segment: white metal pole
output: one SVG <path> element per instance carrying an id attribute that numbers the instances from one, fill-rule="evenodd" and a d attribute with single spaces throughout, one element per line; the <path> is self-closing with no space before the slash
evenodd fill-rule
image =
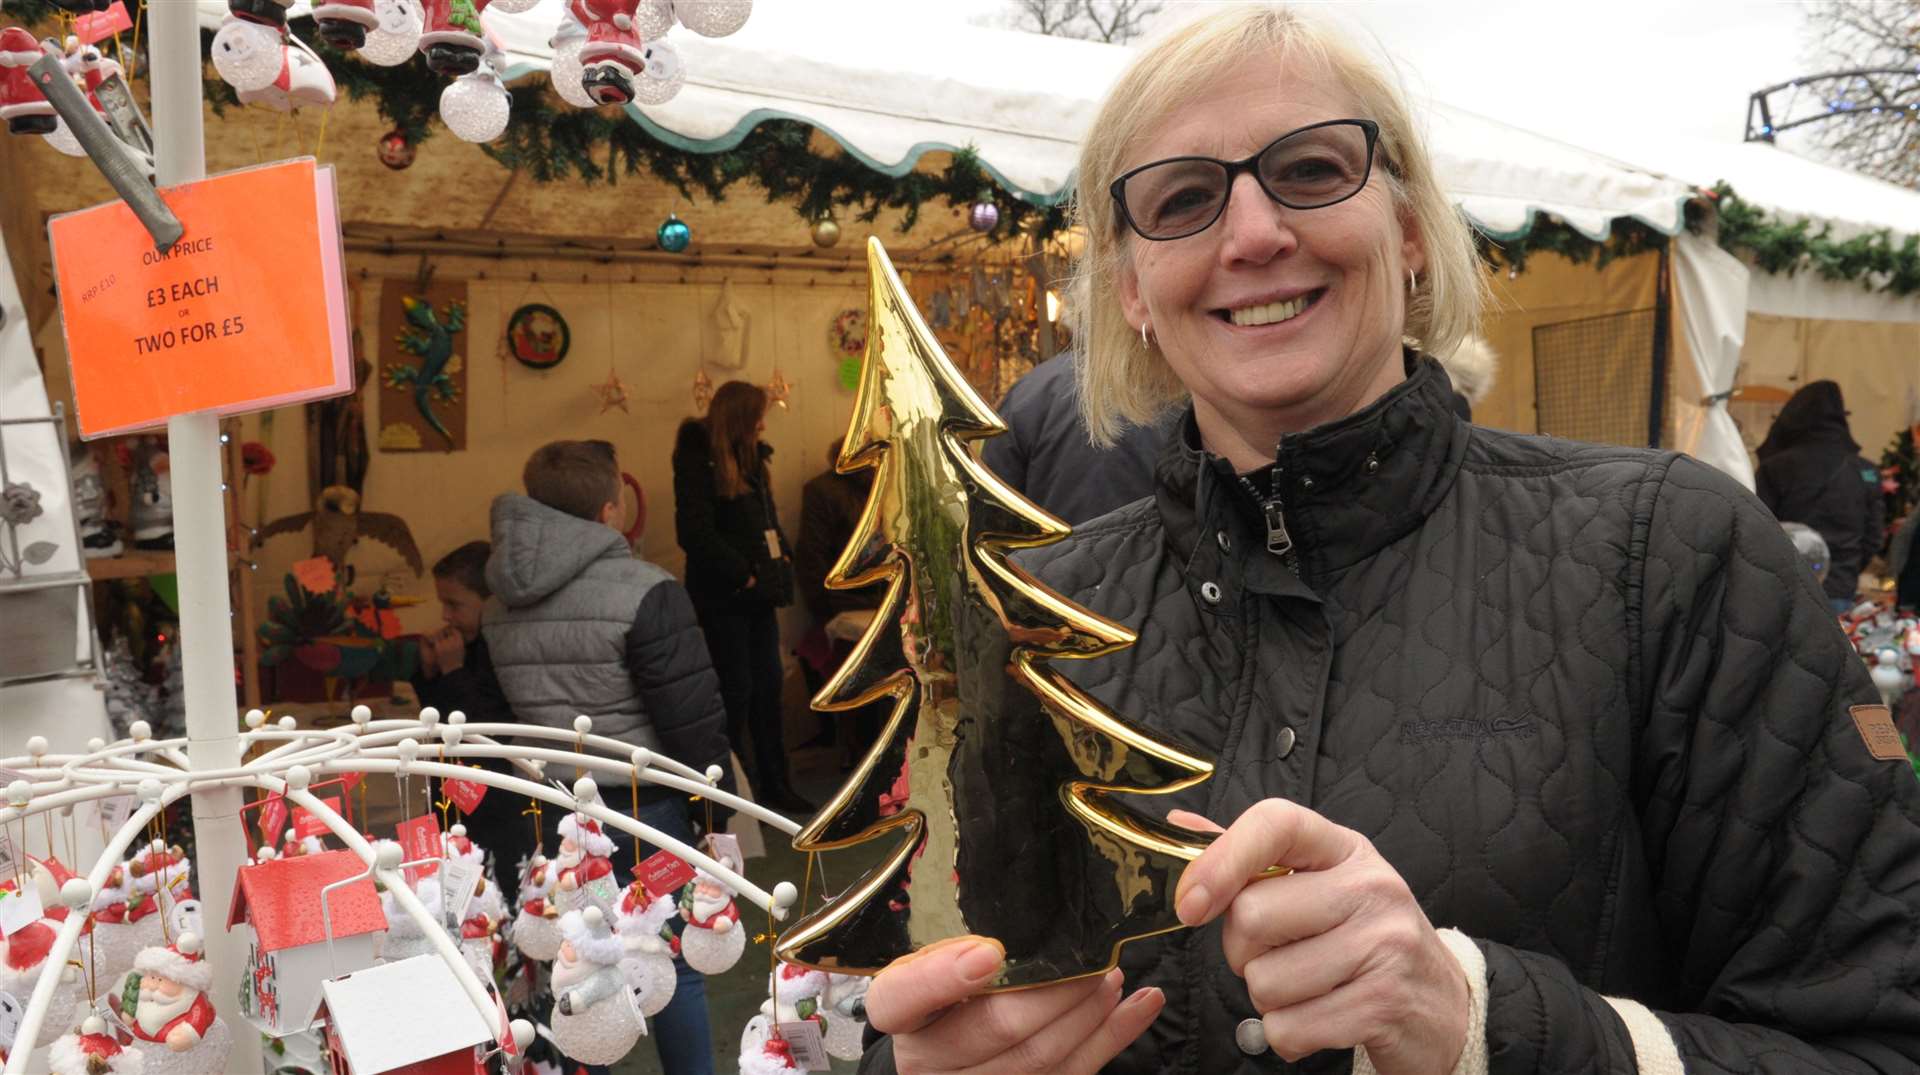
<path id="1" fill-rule="evenodd" d="M 189 760 L 192 770 L 230 769 L 240 762 L 239 724 L 236 703 L 224 503 L 217 418 L 209 413 L 173 417 L 168 426 Z M 243 801 L 241 787 L 227 784 L 196 791 L 191 797 L 200 892 L 207 931 L 204 957 L 214 972 L 213 1003 L 235 1032 L 229 1071 L 262 1071 L 259 1036 L 248 1032 L 236 1005 L 245 956 L 226 928 L 233 881 L 246 853 L 239 811 Z M 151 91 L 156 143 L 156 182 L 162 187 L 201 179 L 205 176 L 200 45 L 195 4 L 170 0 L 149 4 Z"/>

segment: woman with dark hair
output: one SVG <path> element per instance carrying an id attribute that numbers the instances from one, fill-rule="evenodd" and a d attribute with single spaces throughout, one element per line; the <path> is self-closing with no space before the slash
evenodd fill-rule
<path id="1" fill-rule="evenodd" d="M 781 692 L 783 677 L 776 610 L 791 603 L 795 589 L 790 546 L 778 522 L 767 466 L 773 450 L 761 440 L 768 397 L 759 386 L 732 380 L 717 388 L 705 419 L 689 419 L 680 428 L 673 457 L 676 536 L 686 555 L 686 581 L 719 678 L 731 741 L 737 746 L 750 737 L 753 744 L 748 775 L 756 801 L 791 813 L 814 809 L 792 790 L 783 738 Z"/>

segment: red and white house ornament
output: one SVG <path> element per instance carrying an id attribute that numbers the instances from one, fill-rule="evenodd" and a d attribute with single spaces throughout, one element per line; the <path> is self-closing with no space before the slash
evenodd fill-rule
<path id="1" fill-rule="evenodd" d="M 144 1055 L 136 1049 L 122 1047 L 99 1016 L 88 1016 L 74 1033 L 58 1039 L 49 1047 L 48 1058 L 51 1075 L 144 1075 Z"/>
<path id="2" fill-rule="evenodd" d="M 364 865 L 355 853 L 345 850 L 332 850 L 289 858 L 275 858 L 238 869 L 226 927 L 241 932 L 248 959 L 240 1012 L 258 1030 L 276 1038 L 307 1029 L 320 1000 L 320 982 L 374 965 L 376 941 L 387 932 L 388 922 L 372 879 L 363 876 Z"/>

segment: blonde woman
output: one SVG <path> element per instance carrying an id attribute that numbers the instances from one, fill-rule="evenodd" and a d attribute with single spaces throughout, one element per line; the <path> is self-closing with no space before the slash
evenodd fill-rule
<path id="1" fill-rule="evenodd" d="M 1920 791 L 1864 673 L 1776 524 L 1737 484 L 1684 457 L 1497 433 L 1459 421 L 1438 363 L 1474 325 L 1482 280 L 1464 224 L 1446 201 L 1397 85 L 1337 34 L 1282 9 L 1216 11 L 1143 52 L 1114 88 L 1082 147 L 1079 212 L 1089 233 L 1078 310 L 1085 418 L 1099 437 L 1177 406 L 1185 415 L 1158 465 L 1155 496 L 1093 521 L 1025 563 L 1065 594 L 1138 630 L 1139 645 L 1071 668 L 1081 685 L 1134 721 L 1216 758 L 1214 778 L 1176 797 L 1175 822 L 1227 831 L 1183 874 L 1175 906 L 1191 929 L 1126 945 L 1115 974 L 1025 991 L 974 997 L 1001 959 L 992 943 L 966 937 L 918 952 L 878 975 L 865 1004 L 877 1032 L 863 1071 L 1215 1073 L 1243 1071 L 1778 1073 L 1914 1070 L 1920 1059 Z M 1276 863 L 1291 874 L 1250 881 Z"/>

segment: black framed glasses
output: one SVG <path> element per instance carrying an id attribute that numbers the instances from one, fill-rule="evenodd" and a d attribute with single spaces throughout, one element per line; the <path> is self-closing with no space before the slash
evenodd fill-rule
<path id="1" fill-rule="evenodd" d="M 1318 123 L 1286 133 L 1253 155 L 1235 162 L 1200 156 L 1173 157 L 1143 165 L 1118 177 L 1109 189 L 1127 223 L 1140 237 L 1152 241 L 1170 241 L 1194 235 L 1212 226 L 1223 214 L 1238 174 L 1250 171 L 1265 194 L 1285 207 L 1302 210 L 1331 206 L 1359 194 L 1368 181 L 1379 134 L 1379 124 L 1365 119 L 1340 119 Z"/>

